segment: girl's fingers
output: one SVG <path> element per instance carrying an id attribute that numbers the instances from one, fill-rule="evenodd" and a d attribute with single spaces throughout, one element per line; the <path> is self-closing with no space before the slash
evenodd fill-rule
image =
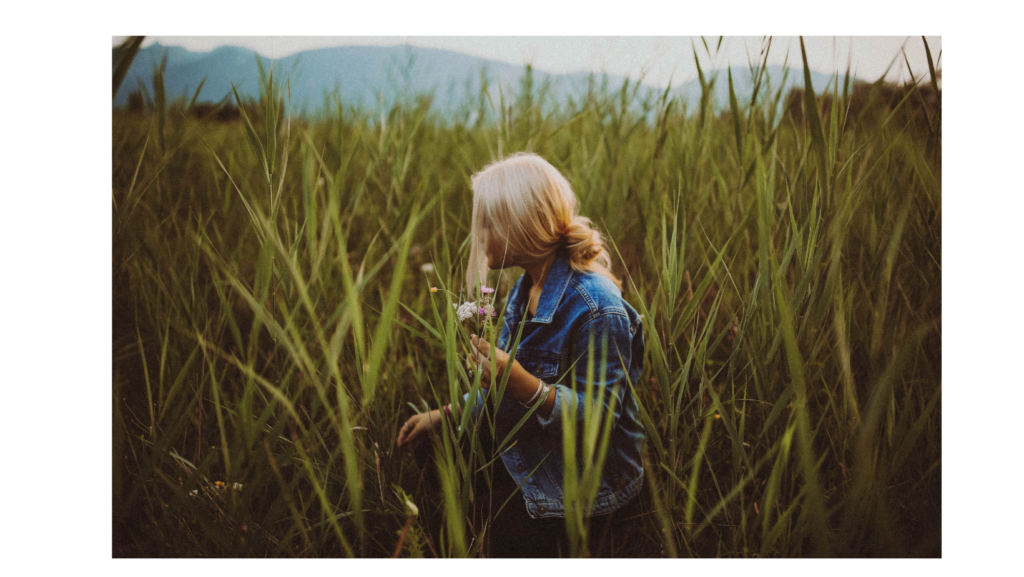
<path id="1" fill-rule="evenodd" d="M 415 418 L 405 421 L 400 430 L 397 443 L 400 448 L 412 442 L 417 435 L 417 429 L 415 421 Z"/>
<path id="2" fill-rule="evenodd" d="M 417 435 L 416 436 L 416 431 L 414 428 L 413 430 L 409 432 L 405 440 L 405 444 L 412 445 Z"/>
<path id="3" fill-rule="evenodd" d="M 478 368 L 489 363 L 489 357 L 484 353 L 478 349 L 474 347 L 473 356 L 473 360 Z M 472 370 L 472 367 L 467 367 L 467 368 Z"/>
<path id="4" fill-rule="evenodd" d="M 471 335 L 472 344 L 475 350 L 477 350 L 482 362 L 489 363 L 491 354 L 495 355 L 499 363 L 503 363 L 505 356 L 501 356 L 505 354 L 501 349 L 492 349 L 490 343 L 476 335 Z"/>
<path id="5" fill-rule="evenodd" d="M 481 341 L 485 344 L 481 345 L 478 345 L 478 349 L 480 356 L 484 359 L 489 359 L 492 351 L 489 347 L 487 347 L 485 342 Z"/>
<path id="6" fill-rule="evenodd" d="M 471 341 L 474 347 L 478 349 L 481 353 L 486 354 L 490 352 L 490 344 L 485 340 L 476 335 L 471 335 Z"/>

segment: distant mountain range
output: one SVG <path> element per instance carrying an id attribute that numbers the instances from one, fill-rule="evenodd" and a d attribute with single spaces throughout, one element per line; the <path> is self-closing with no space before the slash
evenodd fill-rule
<path id="1" fill-rule="evenodd" d="M 447 114 L 456 112 L 461 104 L 474 108 L 481 91 L 481 75 L 485 73 L 492 98 L 497 106 L 500 90 L 508 103 L 520 90 L 526 68 L 449 51 L 403 45 L 391 47 L 348 46 L 305 51 L 272 62 L 275 79 L 286 77 L 290 80 L 292 111 L 296 113 L 312 113 L 322 108 L 328 95 L 338 95 L 344 108 L 378 109 L 381 103 L 389 108 L 401 95 L 434 94 L 432 110 Z M 242 96 L 257 96 L 259 75 L 256 57 L 260 58 L 269 72 L 271 61 L 246 48 L 221 47 L 210 52 L 197 53 L 178 47 L 153 44 L 137 54 L 113 103 L 115 107 L 126 106 L 130 92 L 140 90 L 140 83 L 151 95 L 153 70 L 167 56 L 164 80 L 168 101 L 181 96 L 190 100 L 201 81 L 206 79 L 197 102 L 218 102 L 231 93 L 232 82 Z M 571 97 L 578 101 L 588 90 L 590 73 L 553 74 L 534 69 L 533 80 L 535 98 L 543 85 L 548 84 L 549 101 L 562 102 Z M 704 74 L 708 80 L 717 77 L 713 93 L 716 109 L 728 108 L 728 78 L 725 70 L 713 70 Z M 733 68 L 734 87 L 740 104 L 749 101 L 754 86 L 748 67 Z M 672 89 L 672 95 L 681 98 L 691 111 L 698 105 L 701 93 L 700 82 L 695 79 Z M 595 81 L 599 85 L 606 81 L 610 92 L 619 89 L 627 79 L 623 76 L 595 74 Z M 791 69 L 785 81 L 785 91 L 804 84 L 802 69 Z M 832 79 L 830 75 L 812 71 L 811 76 L 816 92 L 822 92 Z M 777 89 L 784 73 L 782 66 L 768 66 L 767 75 L 773 89 Z M 665 88 L 642 85 L 640 91 L 661 94 Z"/>

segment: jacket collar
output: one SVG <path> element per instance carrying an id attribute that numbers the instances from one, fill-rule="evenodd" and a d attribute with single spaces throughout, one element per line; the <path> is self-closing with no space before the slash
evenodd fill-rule
<path id="1" fill-rule="evenodd" d="M 545 282 L 538 305 L 536 315 L 530 320 L 535 323 L 549 324 L 552 320 L 555 311 L 562 298 L 572 276 L 573 271 L 570 265 L 564 247 L 556 251 L 555 256 Z"/>

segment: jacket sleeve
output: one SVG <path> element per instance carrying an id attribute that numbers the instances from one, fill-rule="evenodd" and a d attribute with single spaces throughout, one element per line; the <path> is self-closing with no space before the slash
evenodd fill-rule
<path id="1" fill-rule="evenodd" d="M 634 360 L 633 334 L 627 314 L 611 311 L 590 320 L 580 328 L 573 339 L 569 362 L 575 362 L 574 370 L 570 370 L 555 387 L 555 400 L 551 413 L 546 417 L 538 415 L 538 420 L 544 430 L 557 435 L 562 433 L 563 411 L 576 421 L 579 431 L 587 413 L 599 408 L 602 423 L 610 407 L 613 412 L 613 427 L 620 417 L 623 400 L 629 389 L 628 379 L 635 379 L 639 374 L 629 375 L 630 366 L 638 366 L 642 359 Z M 591 410 L 586 409 L 586 392 L 588 385 L 588 366 L 592 366 Z M 642 334 L 637 331 L 635 338 L 642 339 Z"/>

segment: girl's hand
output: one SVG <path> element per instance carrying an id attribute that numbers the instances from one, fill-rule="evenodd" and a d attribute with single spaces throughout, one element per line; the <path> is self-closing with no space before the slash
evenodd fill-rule
<path id="1" fill-rule="evenodd" d="M 504 351 L 493 346 L 488 342 L 476 335 L 471 335 L 471 343 L 473 348 L 473 352 L 471 358 L 472 363 L 467 361 L 467 369 L 479 371 L 481 376 L 481 384 L 483 388 L 488 389 L 491 385 L 492 378 L 491 371 L 491 356 L 493 355 L 495 362 L 498 378 L 503 374 L 509 361 L 509 355 Z M 473 363 L 477 367 L 472 367 Z"/>
<path id="2" fill-rule="evenodd" d="M 398 447 L 406 450 L 411 451 L 421 443 L 428 435 L 441 426 L 442 418 L 441 410 L 434 410 L 426 413 L 415 414 L 406 421 L 400 429 L 397 441 Z"/>

